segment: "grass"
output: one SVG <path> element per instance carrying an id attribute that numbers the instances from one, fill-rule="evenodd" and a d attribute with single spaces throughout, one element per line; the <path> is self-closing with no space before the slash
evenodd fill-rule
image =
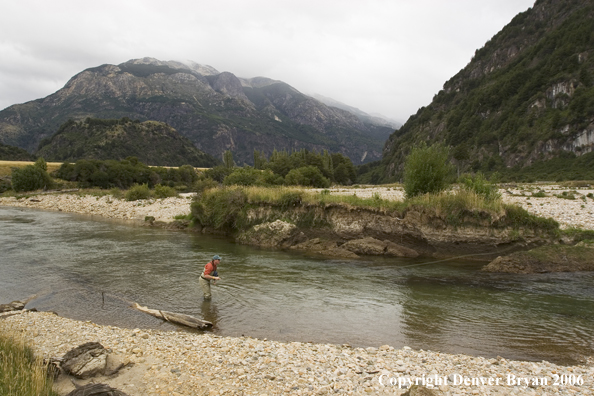
<path id="1" fill-rule="evenodd" d="M 36 358 L 31 349 L 26 343 L 22 336 L 10 334 L 0 329 L 0 394 L 6 396 L 57 396 L 57 393 L 52 391 L 52 381 L 47 375 L 47 368 L 40 359 Z"/>
<path id="2" fill-rule="evenodd" d="M 271 221 L 275 219 L 258 219 L 248 218 L 248 209 L 266 206 L 285 212 L 291 208 L 308 205 L 315 207 L 325 208 L 330 205 L 343 205 L 358 208 L 365 208 L 395 214 L 401 218 L 410 210 L 420 211 L 426 216 L 441 218 L 447 224 L 455 227 L 469 225 L 475 226 L 510 227 L 517 230 L 526 229 L 548 233 L 557 233 L 560 225 L 554 220 L 542 218 L 531 214 L 519 206 L 503 204 L 501 199 L 485 199 L 482 195 L 463 189 L 435 194 L 427 194 L 400 201 L 386 200 L 377 195 L 370 198 L 361 198 L 355 195 L 332 195 L 325 190 L 318 192 L 296 187 L 234 187 L 215 188 L 204 191 L 197 201 L 192 204 L 192 215 L 203 225 L 210 226 L 216 229 L 241 230 L 253 225 L 255 221 Z M 295 222 L 300 222 L 299 218 L 295 218 Z"/>

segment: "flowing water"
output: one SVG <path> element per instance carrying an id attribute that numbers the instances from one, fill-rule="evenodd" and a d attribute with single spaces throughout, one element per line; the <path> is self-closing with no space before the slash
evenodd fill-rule
<path id="1" fill-rule="evenodd" d="M 65 317 L 133 328 L 179 329 L 175 326 L 129 308 L 131 300 L 152 308 L 189 314 L 214 322 L 214 334 L 234 336 L 243 335 L 278 340 L 373 346 L 388 344 L 397 348 L 407 346 L 418 349 L 528 360 L 546 360 L 559 363 L 578 363 L 583 356 L 594 356 L 594 272 L 524 275 L 480 273 L 481 263 L 451 260 L 439 262 L 428 260 L 369 258 L 358 260 L 334 260 L 308 256 L 300 253 L 264 250 L 234 244 L 228 240 L 199 234 L 150 228 L 76 215 L 0 207 L 0 304 L 38 294 L 26 307 L 54 311 Z M 224 257 L 218 271 L 222 279 L 213 287 L 213 302 L 203 302 L 198 282 L 203 267 L 215 253 Z"/>

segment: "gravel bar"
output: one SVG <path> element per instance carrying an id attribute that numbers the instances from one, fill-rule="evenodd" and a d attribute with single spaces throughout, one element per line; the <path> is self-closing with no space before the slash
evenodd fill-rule
<path id="1" fill-rule="evenodd" d="M 342 394 L 349 395 L 402 395 L 411 382 L 430 386 L 438 395 L 594 395 L 594 367 L 591 362 L 582 366 L 561 366 L 546 362 L 511 361 L 500 357 L 492 359 L 419 350 L 404 347 L 397 350 L 387 345 L 365 348 L 354 348 L 347 345 L 318 344 L 294 342 L 287 343 L 244 337 L 226 337 L 181 331 L 164 331 L 145 329 L 126 329 L 67 319 L 48 312 L 22 311 L 10 316 L 0 317 L 0 328 L 8 331 L 25 332 L 37 354 L 46 357 L 61 357 L 72 348 L 86 342 L 97 341 L 123 361 L 131 364 L 126 370 L 136 369 L 136 376 L 121 384 L 119 389 L 130 395 L 298 395 Z"/>

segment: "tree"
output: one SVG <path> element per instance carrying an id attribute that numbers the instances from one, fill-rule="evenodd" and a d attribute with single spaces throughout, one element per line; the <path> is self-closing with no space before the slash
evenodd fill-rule
<path id="1" fill-rule="evenodd" d="M 231 169 L 233 168 L 235 164 L 233 159 L 233 155 L 231 151 L 229 150 L 228 150 L 224 152 L 223 156 L 223 160 L 224 164 L 227 169 Z"/>
<path id="2" fill-rule="evenodd" d="M 16 192 L 37 190 L 50 188 L 53 183 L 51 178 L 45 169 L 48 169 L 44 159 L 43 158 L 39 158 L 34 165 L 30 165 L 20 168 L 13 168 L 11 178 L 12 187 Z"/>
<path id="3" fill-rule="evenodd" d="M 452 166 L 448 160 L 449 152 L 448 148 L 440 144 L 436 144 L 432 146 L 427 146 L 425 142 L 414 147 L 406 159 L 404 171 L 404 187 L 407 198 L 428 193 L 437 193 L 444 190 L 451 184 Z"/>

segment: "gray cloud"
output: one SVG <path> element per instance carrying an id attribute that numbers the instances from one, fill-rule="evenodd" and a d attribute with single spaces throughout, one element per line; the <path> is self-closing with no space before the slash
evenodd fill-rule
<path id="1" fill-rule="evenodd" d="M 172 1 L 141 0 L 84 2 L 72 0 L 3 2 L 0 18 L 0 108 L 46 96 L 61 88 L 70 77 L 86 68 L 108 63 L 118 64 L 129 59 L 149 56 L 164 60 L 191 60 L 244 77 L 264 76 L 285 81 L 304 93 L 318 93 L 370 112 L 377 112 L 404 121 L 420 107 L 428 104 L 445 82 L 469 62 L 475 50 L 479 48 L 515 16 L 532 5 L 532 0 L 377 0 L 373 1 L 343 0 L 285 2 L 268 0 Z"/>

